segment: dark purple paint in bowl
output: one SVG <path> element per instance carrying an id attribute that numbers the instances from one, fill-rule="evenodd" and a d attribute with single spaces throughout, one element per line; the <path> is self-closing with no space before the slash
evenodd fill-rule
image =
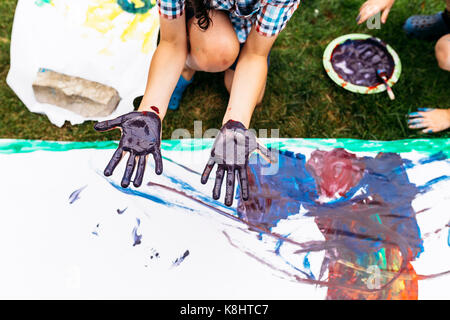
<path id="1" fill-rule="evenodd" d="M 378 69 L 386 73 L 389 79 L 393 74 L 395 67 L 395 63 L 393 57 L 388 51 L 385 44 L 376 38 L 369 38 L 364 40 L 352 40 L 350 39 L 339 45 L 334 49 L 331 58 L 331 63 L 336 73 L 344 80 L 355 85 L 369 87 L 374 87 L 384 82 L 376 74 Z"/>

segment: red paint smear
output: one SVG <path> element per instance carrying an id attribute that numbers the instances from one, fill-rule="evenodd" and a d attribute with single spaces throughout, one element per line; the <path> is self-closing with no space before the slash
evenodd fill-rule
<path id="1" fill-rule="evenodd" d="M 335 149 L 329 152 L 316 150 L 312 154 L 306 165 L 314 174 L 316 181 L 318 181 L 320 193 L 328 197 L 333 197 L 336 195 L 344 196 L 349 190 L 359 182 L 363 175 L 364 171 L 364 166 L 356 160 L 356 155 L 348 152 L 343 149 Z"/>
<path id="2" fill-rule="evenodd" d="M 151 106 L 150 109 L 151 109 L 157 113 L 158 115 L 160 113 L 158 108 L 155 106 Z"/>
<path id="3" fill-rule="evenodd" d="M 330 59 L 330 61 L 332 61 L 334 54 L 335 50 L 342 44 L 337 44 L 332 51 Z"/>
<path id="4" fill-rule="evenodd" d="M 381 84 L 378 84 L 375 86 L 368 87 L 367 91 L 366 92 L 366 93 L 370 93 L 369 92 L 376 89 Z"/>

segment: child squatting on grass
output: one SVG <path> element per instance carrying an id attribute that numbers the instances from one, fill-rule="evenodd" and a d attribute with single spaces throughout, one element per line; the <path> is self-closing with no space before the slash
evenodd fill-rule
<path id="1" fill-rule="evenodd" d="M 146 90 L 138 110 L 121 116 L 115 119 L 96 123 L 95 130 L 102 131 L 120 128 L 123 133 L 118 147 L 104 171 L 105 176 L 110 176 L 124 154 L 128 152 L 129 156 L 121 184 L 125 188 L 129 186 L 133 172 L 137 164 L 136 174 L 133 181 L 135 187 L 141 186 L 148 155 L 153 154 L 156 174 L 161 174 L 163 170 L 160 146 L 161 138 L 161 123 L 165 116 L 168 108 L 177 109 L 183 92 L 191 82 L 196 71 L 215 72 L 225 71 L 225 85 L 230 95 L 228 104 L 223 120 L 223 125 L 215 140 L 210 157 L 200 180 L 203 184 L 207 183 L 209 175 L 215 164 L 218 165 L 213 193 L 213 199 L 219 199 L 223 180 L 226 172 L 226 182 L 225 205 L 232 206 L 236 174 L 240 182 L 242 199 L 247 201 L 249 192 L 247 172 L 249 154 L 256 150 L 266 158 L 271 159 L 270 151 L 257 142 L 256 136 L 248 129 L 255 106 L 261 102 L 265 89 L 270 51 L 278 35 L 284 28 L 299 5 L 299 0 L 157 0 L 160 18 L 160 41 L 151 61 Z"/>
<path id="2" fill-rule="evenodd" d="M 450 72 L 450 0 L 446 0 L 446 7 L 444 11 L 431 15 L 421 15 L 411 16 L 405 23 L 403 28 L 408 35 L 417 38 L 429 40 L 438 40 L 435 49 L 436 57 L 440 68 Z M 419 108 L 417 112 L 410 113 L 408 123 L 410 129 L 421 129 L 425 133 L 430 133 L 442 131 L 450 128 L 450 109 Z M 363 23 L 372 16 L 382 11 L 381 22 L 385 24 L 390 11 L 396 0 L 369 0 L 364 3 L 360 9 L 360 13 L 357 18 L 359 24 Z"/>

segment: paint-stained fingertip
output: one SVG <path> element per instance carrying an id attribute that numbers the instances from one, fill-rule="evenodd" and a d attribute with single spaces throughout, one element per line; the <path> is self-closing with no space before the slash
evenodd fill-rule
<path id="1" fill-rule="evenodd" d="M 142 182 L 133 182 L 133 185 L 137 188 L 139 188 L 141 186 Z"/>
<path id="2" fill-rule="evenodd" d="M 107 131 L 109 129 L 106 123 L 104 122 L 99 122 L 94 125 L 94 129 L 97 131 Z"/>
<path id="3" fill-rule="evenodd" d="M 425 112 L 435 110 L 431 108 L 418 108 L 419 111 L 421 111 Z"/>
<path id="4" fill-rule="evenodd" d="M 104 171 L 104 175 L 108 177 L 112 175 L 112 173 L 109 169 L 105 169 Z"/>

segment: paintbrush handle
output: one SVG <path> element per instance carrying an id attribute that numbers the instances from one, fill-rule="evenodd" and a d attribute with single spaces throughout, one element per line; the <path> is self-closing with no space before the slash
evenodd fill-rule
<path id="1" fill-rule="evenodd" d="M 394 93 L 392 89 L 389 85 L 387 81 L 383 78 L 384 83 L 386 87 L 387 92 L 390 99 L 393 100 L 395 99 L 395 97 Z"/>
<path id="2" fill-rule="evenodd" d="M 394 100 L 395 98 L 395 97 L 394 93 L 392 89 L 388 83 L 388 81 L 385 73 L 384 73 L 379 70 L 378 69 L 377 73 L 379 77 L 384 82 L 388 95 L 391 100 Z"/>

